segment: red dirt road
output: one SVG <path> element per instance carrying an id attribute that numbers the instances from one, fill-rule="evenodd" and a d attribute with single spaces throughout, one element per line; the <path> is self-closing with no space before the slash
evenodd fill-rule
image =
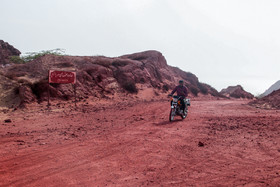
<path id="1" fill-rule="evenodd" d="M 182 122 L 178 116 L 178 120 L 172 123 L 168 123 L 169 102 L 139 102 L 133 105 L 129 103 L 112 103 L 99 107 L 88 105 L 79 106 L 79 111 L 71 111 L 62 105 L 51 111 L 40 111 L 35 112 L 30 109 L 23 112 L 15 112 L 7 117 L 12 118 L 12 123 L 0 123 L 0 186 L 148 186 L 268 186 L 280 186 L 280 111 L 274 110 L 261 110 L 246 105 L 247 101 L 229 100 L 216 100 L 214 101 L 193 101 L 188 118 Z M 202 142 L 205 146 L 198 146 L 198 142 Z"/>

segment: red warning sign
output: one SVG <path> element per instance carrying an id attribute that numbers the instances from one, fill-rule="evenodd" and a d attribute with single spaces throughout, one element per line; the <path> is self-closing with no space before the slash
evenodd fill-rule
<path id="1" fill-rule="evenodd" d="M 65 71 L 61 71 L 49 70 L 49 83 L 54 83 L 67 84 L 72 83 L 70 84 L 75 84 L 76 82 L 76 72 Z"/>

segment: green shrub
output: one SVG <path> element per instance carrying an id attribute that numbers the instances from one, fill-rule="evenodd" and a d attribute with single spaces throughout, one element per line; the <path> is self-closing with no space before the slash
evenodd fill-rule
<path id="1" fill-rule="evenodd" d="M 198 95 L 199 91 L 196 87 L 191 87 L 190 90 L 193 95 L 196 96 Z"/>
<path id="2" fill-rule="evenodd" d="M 120 66 L 123 67 L 129 64 L 128 63 L 127 61 L 116 60 L 112 62 L 112 65 L 116 67 Z"/>
<path id="3" fill-rule="evenodd" d="M 47 50 L 46 50 L 38 52 L 29 52 L 25 54 L 27 55 L 19 56 L 12 56 L 10 57 L 10 61 L 16 64 L 23 64 L 36 59 L 42 56 L 50 54 L 51 55 L 53 55 L 60 56 L 65 54 L 65 50 L 61 49 L 57 48 L 59 49 Z"/>
<path id="4" fill-rule="evenodd" d="M 65 54 L 65 50 L 63 49 L 62 49 L 56 48 L 58 49 L 49 50 L 45 50 L 38 52 L 31 52 L 25 53 L 27 54 L 21 57 L 25 62 L 28 62 L 36 59 L 42 56 L 47 55 L 55 55 L 60 56 Z"/>
<path id="5" fill-rule="evenodd" d="M 169 86 L 165 84 L 165 86 L 164 84 L 162 88 L 164 92 L 170 91 L 169 90 Z"/>
<path id="6" fill-rule="evenodd" d="M 10 61 L 16 64 L 22 64 L 26 62 L 19 56 L 10 56 Z"/>
<path id="7" fill-rule="evenodd" d="M 206 86 L 204 86 L 206 85 L 202 83 L 198 83 L 198 88 L 200 89 L 201 93 L 205 95 L 208 94 L 208 90 Z"/>
<path id="8" fill-rule="evenodd" d="M 130 93 L 138 93 L 138 90 L 134 82 L 130 81 L 128 81 L 126 82 L 121 85 L 124 89 Z"/>

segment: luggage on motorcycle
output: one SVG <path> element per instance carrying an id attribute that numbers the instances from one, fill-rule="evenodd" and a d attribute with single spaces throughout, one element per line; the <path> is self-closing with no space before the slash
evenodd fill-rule
<path id="1" fill-rule="evenodd" d="M 191 105 L 190 100 L 191 99 L 186 99 L 186 105 L 189 106 Z"/>

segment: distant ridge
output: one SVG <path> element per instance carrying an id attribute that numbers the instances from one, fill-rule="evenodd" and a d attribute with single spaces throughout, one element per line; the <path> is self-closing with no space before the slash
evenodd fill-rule
<path id="1" fill-rule="evenodd" d="M 251 102 L 249 104 L 258 108 L 271 109 L 280 109 L 280 89 L 275 91 L 274 91 L 268 95 L 264 97 Z"/>
<path id="2" fill-rule="evenodd" d="M 226 97 L 239 98 L 253 99 L 254 97 L 255 96 L 250 93 L 244 90 L 242 86 L 240 85 L 236 85 L 238 86 L 230 86 L 226 88 L 221 90 L 220 94 L 226 96 Z"/>
<path id="3" fill-rule="evenodd" d="M 259 96 L 261 98 L 266 96 L 272 93 L 272 92 L 280 89 L 280 80 L 278 81 L 268 88 L 264 93 Z"/>

